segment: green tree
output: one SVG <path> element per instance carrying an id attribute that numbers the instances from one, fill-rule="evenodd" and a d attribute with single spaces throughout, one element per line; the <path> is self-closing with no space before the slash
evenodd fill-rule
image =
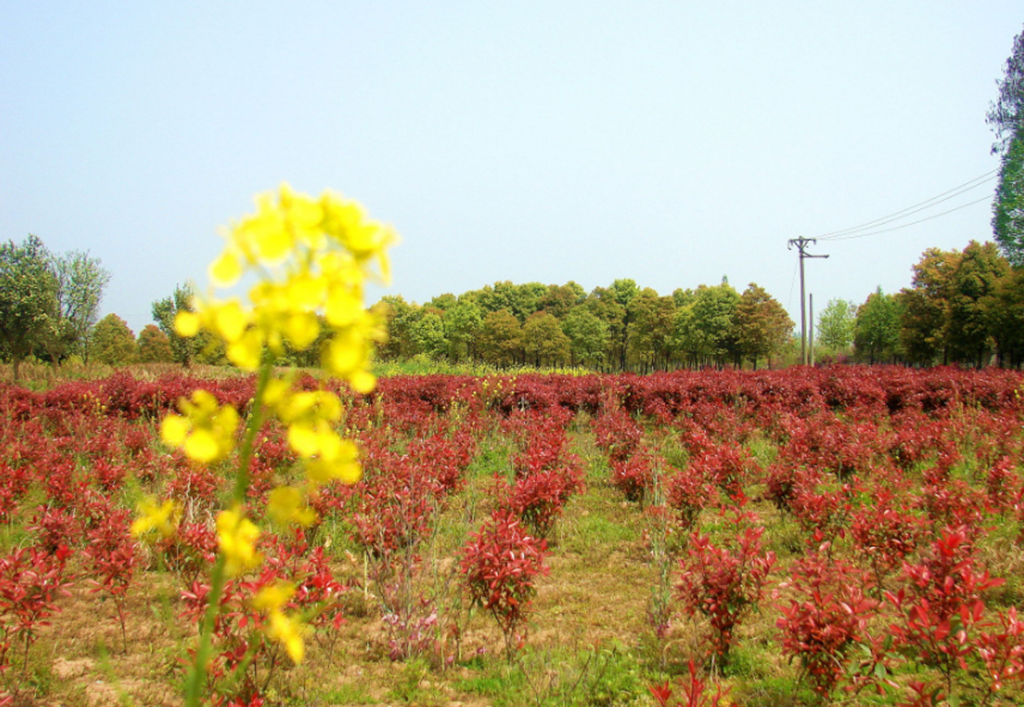
<path id="1" fill-rule="evenodd" d="M 20 381 L 20 365 L 36 346 L 43 344 L 43 338 L 56 311 L 56 281 L 49 266 L 50 256 L 41 240 L 30 234 L 21 245 L 11 241 L 0 245 L 0 345 L 4 354 L 13 363 L 13 377 L 15 382 Z"/>
<path id="2" fill-rule="evenodd" d="M 435 309 L 442 313 L 454 307 L 458 303 L 458 299 L 453 293 L 444 293 L 434 297 L 424 305 L 425 307 Z"/>
<path id="3" fill-rule="evenodd" d="M 155 324 L 147 324 L 139 334 L 137 342 L 137 361 L 141 363 L 170 363 L 174 361 L 174 357 L 168 337 Z"/>
<path id="4" fill-rule="evenodd" d="M 446 354 L 448 347 L 442 316 L 435 311 L 425 311 L 422 316 L 411 325 L 410 335 L 415 344 L 418 353 L 422 353 L 436 360 L 441 358 Z"/>
<path id="5" fill-rule="evenodd" d="M 539 299 L 537 304 L 538 310 L 546 311 L 562 321 L 569 312 L 586 298 L 586 291 L 577 283 L 571 281 L 563 285 L 549 285 L 547 293 Z"/>
<path id="6" fill-rule="evenodd" d="M 816 344 L 835 355 L 844 355 L 850 353 L 853 343 L 856 314 L 856 307 L 852 302 L 837 298 L 829 301 L 819 315 L 817 325 Z"/>
<path id="7" fill-rule="evenodd" d="M 481 358 L 488 363 L 499 366 L 510 366 L 522 360 L 523 352 L 523 336 L 522 327 L 517 319 L 508 308 L 504 308 L 493 312 L 488 312 L 483 318 L 480 330 L 477 351 Z"/>
<path id="8" fill-rule="evenodd" d="M 1018 368 L 1024 365 L 1024 269 L 1012 269 L 998 281 L 990 308 L 989 326 L 996 344 L 1000 365 Z"/>
<path id="9" fill-rule="evenodd" d="M 177 333 L 174 324 L 177 313 L 184 311 L 195 311 L 193 303 L 194 291 L 190 285 L 176 286 L 171 297 L 153 302 L 152 307 L 152 317 L 158 327 L 168 338 L 176 362 L 181 364 L 187 368 L 195 361 L 197 355 L 210 341 L 208 335 L 201 334 L 195 337 L 183 337 Z"/>
<path id="10" fill-rule="evenodd" d="M 480 308 L 470 300 L 460 301 L 445 311 L 443 317 L 444 330 L 448 345 L 447 353 L 450 360 L 459 362 L 475 354 L 475 348 L 474 343 L 483 323 L 483 318 Z"/>
<path id="11" fill-rule="evenodd" d="M 1016 129 L 1002 160 L 999 173 L 999 180 L 993 204 L 993 212 L 992 225 L 994 237 L 1004 255 L 1014 267 L 1024 267 L 1024 125 Z"/>
<path id="12" fill-rule="evenodd" d="M 386 340 L 378 345 L 378 354 L 385 359 L 397 359 L 408 358 L 416 353 L 416 344 L 412 337 L 412 327 L 422 314 L 419 307 L 409 303 L 400 295 L 383 297 L 372 309 L 380 318 L 386 332 Z"/>
<path id="13" fill-rule="evenodd" d="M 964 250 L 952 277 L 949 323 L 949 355 L 951 360 L 980 367 L 995 350 L 995 341 L 992 335 L 993 308 L 998 305 L 997 291 L 1000 281 L 1009 274 L 1009 266 L 1006 260 L 1001 258 L 994 243 L 980 244 L 972 240 Z"/>
<path id="14" fill-rule="evenodd" d="M 692 303 L 677 310 L 670 339 L 673 348 L 686 353 L 693 363 L 700 365 L 714 363 L 719 366 L 732 357 L 733 361 L 739 358 L 738 338 L 735 323 L 736 310 L 741 296 L 723 279 L 722 284 L 715 286 L 700 285 L 695 292 Z"/>
<path id="15" fill-rule="evenodd" d="M 999 94 L 996 102 L 992 103 L 986 116 L 986 121 L 996 135 L 996 141 L 992 149 L 994 153 L 1006 154 L 1012 139 L 1024 124 L 1024 31 L 1015 36 L 1011 53 L 1005 64 L 1003 78 L 998 82 Z"/>
<path id="16" fill-rule="evenodd" d="M 87 341 L 91 330 L 97 319 L 103 292 L 111 277 L 110 273 L 102 267 L 99 260 L 79 251 L 72 251 L 64 254 L 51 256 L 49 265 L 54 278 L 54 310 L 49 318 L 42 339 L 42 343 L 55 369 L 63 357 L 76 350 L 84 354 L 88 352 Z"/>
<path id="17" fill-rule="evenodd" d="M 857 310 L 854 333 L 854 345 L 858 355 L 862 358 L 866 358 L 870 363 L 895 361 L 900 352 L 900 326 L 901 316 L 900 305 L 895 296 L 885 294 L 879 286 Z"/>
<path id="18" fill-rule="evenodd" d="M 526 356 L 538 366 L 555 366 L 564 364 L 570 357 L 570 341 L 563 331 L 557 318 L 550 314 L 538 311 L 529 318 L 523 328 L 524 349 Z"/>
<path id="19" fill-rule="evenodd" d="M 125 321 L 112 312 L 102 319 L 95 325 L 90 345 L 92 359 L 98 362 L 114 366 L 125 365 L 135 361 L 137 353 L 137 348 L 135 336 Z"/>
<path id="20" fill-rule="evenodd" d="M 583 305 L 589 311 L 607 324 L 608 328 L 608 343 L 604 360 L 611 365 L 624 366 L 625 354 L 622 343 L 627 335 L 627 316 L 626 307 L 619 302 L 614 289 L 602 287 L 596 287 L 588 296 Z"/>
<path id="21" fill-rule="evenodd" d="M 795 325 L 782 305 L 762 288 L 754 283 L 750 283 L 740 297 L 735 310 L 734 320 L 738 348 L 741 354 L 751 360 L 756 371 L 758 359 L 769 359 L 787 344 Z"/>
<path id="22" fill-rule="evenodd" d="M 570 351 L 573 363 L 579 363 L 591 367 L 601 367 L 605 362 L 610 336 L 608 324 L 584 306 L 577 306 L 568 313 L 562 323 L 563 330 L 570 341 Z"/>
<path id="23" fill-rule="evenodd" d="M 932 248 L 923 253 L 920 261 L 913 266 L 912 287 L 903 289 L 897 296 L 901 303 L 903 313 L 901 320 L 901 341 L 905 356 L 911 363 L 928 365 L 938 362 L 947 363 L 950 311 L 954 273 L 962 257 L 960 253 Z"/>
<path id="24" fill-rule="evenodd" d="M 660 297 L 656 291 L 651 288 L 644 288 L 631 298 L 626 308 L 629 325 L 627 333 L 627 362 L 638 367 L 644 373 L 664 363 L 667 359 L 671 348 L 667 344 L 675 312 L 675 303 L 671 297 Z"/>
<path id="25" fill-rule="evenodd" d="M 1005 64 L 1003 78 L 998 82 L 999 94 L 996 102 L 990 105 L 986 118 L 996 137 L 992 151 L 1001 155 L 1002 159 L 999 174 L 999 181 L 993 205 L 993 215 L 992 224 L 994 237 L 1006 257 L 1014 267 L 1024 267 L 1024 31 L 1015 36 L 1011 53 Z"/>

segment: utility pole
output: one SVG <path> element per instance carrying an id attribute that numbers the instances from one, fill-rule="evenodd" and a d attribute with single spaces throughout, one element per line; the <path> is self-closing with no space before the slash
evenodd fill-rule
<path id="1" fill-rule="evenodd" d="M 808 365 L 807 346 L 806 298 L 805 291 L 804 264 L 804 259 L 809 258 L 828 258 L 828 255 L 813 255 L 806 252 L 808 244 L 816 244 L 816 239 L 811 239 L 801 237 L 788 240 L 788 249 L 792 249 L 795 244 L 799 252 L 800 274 L 801 308 L 801 364 Z"/>
<path id="2" fill-rule="evenodd" d="M 809 346 L 809 365 L 814 366 L 815 364 L 815 326 L 813 296 L 813 292 L 808 295 L 809 301 Z"/>

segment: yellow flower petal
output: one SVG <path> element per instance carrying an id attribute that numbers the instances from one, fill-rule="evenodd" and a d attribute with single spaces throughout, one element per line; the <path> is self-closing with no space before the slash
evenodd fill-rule
<path id="1" fill-rule="evenodd" d="M 225 558 L 225 570 L 229 576 L 235 577 L 250 569 L 258 567 L 262 559 L 255 549 L 255 543 L 260 534 L 259 529 L 243 515 L 242 511 L 237 506 L 232 509 L 221 511 L 216 518 L 219 550 Z"/>
<path id="2" fill-rule="evenodd" d="M 191 424 L 187 418 L 177 415 L 171 414 L 164 418 L 161 424 L 161 438 L 168 445 L 176 447 L 181 447 L 184 443 L 189 431 L 191 428 Z"/>
<path id="3" fill-rule="evenodd" d="M 277 582 L 277 583 L 263 587 L 252 600 L 252 604 L 253 608 L 259 611 L 270 611 L 279 610 L 285 607 L 295 592 L 295 585 L 288 582 Z"/>
<path id="4" fill-rule="evenodd" d="M 307 505 L 301 492 L 297 488 L 284 486 L 271 489 L 268 498 L 267 511 L 276 522 L 283 524 L 297 524 L 307 528 L 316 521 L 317 513 Z"/>
<path id="5" fill-rule="evenodd" d="M 211 431 L 204 429 L 199 429 L 192 432 L 185 440 L 183 447 L 185 454 L 190 458 L 201 463 L 209 463 L 217 459 L 220 455 L 220 447 L 218 444 L 217 439 Z"/>
<path id="6" fill-rule="evenodd" d="M 236 283 L 241 276 L 243 270 L 241 262 L 236 254 L 231 251 L 226 251 L 215 260 L 211 264 L 208 270 L 208 276 L 211 282 L 214 286 L 223 288 L 230 287 Z"/>
<path id="7" fill-rule="evenodd" d="M 197 336 L 200 326 L 200 319 L 195 313 L 187 311 L 179 311 L 176 315 L 174 323 L 175 330 L 179 335 L 187 338 Z"/>
<path id="8" fill-rule="evenodd" d="M 308 458 L 317 454 L 320 449 L 320 443 L 319 436 L 313 427 L 307 424 L 302 424 L 296 423 L 289 426 L 288 431 L 288 437 L 289 443 L 294 451 L 301 456 Z"/>
<path id="9" fill-rule="evenodd" d="M 214 319 L 217 331 L 225 342 L 230 343 L 237 341 L 241 338 L 247 327 L 249 318 L 238 300 L 233 300 L 218 306 L 214 311 Z"/>
<path id="10" fill-rule="evenodd" d="M 139 502 L 137 510 L 140 515 L 132 524 L 130 528 L 131 534 L 137 537 L 148 533 L 153 530 L 158 530 L 163 537 L 170 537 L 175 533 L 181 517 L 181 507 L 173 500 L 169 500 L 158 506 L 154 498 L 148 497 Z"/>
<path id="11" fill-rule="evenodd" d="M 270 613 L 270 623 L 266 631 L 269 637 L 282 643 L 292 661 L 297 664 L 304 659 L 304 647 L 303 636 L 305 628 L 300 619 L 287 616 L 279 611 L 275 611 Z"/>

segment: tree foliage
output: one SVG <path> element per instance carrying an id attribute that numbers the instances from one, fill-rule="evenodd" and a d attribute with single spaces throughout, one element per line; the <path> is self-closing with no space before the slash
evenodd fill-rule
<path id="1" fill-rule="evenodd" d="M 152 317 L 158 327 L 167 337 L 176 362 L 188 368 L 194 362 L 203 345 L 208 342 L 208 337 L 199 336 L 195 337 L 184 337 L 177 333 L 174 323 L 178 312 L 195 312 L 195 307 L 193 302 L 194 292 L 191 286 L 187 285 L 175 287 L 173 294 L 169 297 L 152 303 Z"/>
<path id="2" fill-rule="evenodd" d="M 999 180 L 993 204 L 993 212 L 992 225 L 994 237 L 1004 255 L 1014 267 L 1024 267 L 1024 125 L 1017 128 L 1002 159 L 999 174 Z"/>
<path id="3" fill-rule="evenodd" d="M 141 363 L 170 363 L 175 360 L 168 336 L 154 324 L 149 324 L 139 333 L 137 344 L 137 361 Z"/>
<path id="4" fill-rule="evenodd" d="M 529 318 L 523 328 L 523 339 L 525 352 L 528 359 L 538 365 L 556 366 L 565 364 L 570 359 L 570 341 L 563 331 L 557 318 L 550 314 L 543 312 L 537 312 Z"/>
<path id="5" fill-rule="evenodd" d="M 995 298 L 999 282 L 1008 275 L 1009 269 L 1007 262 L 1001 258 L 994 244 L 990 243 L 982 244 L 972 241 L 965 249 L 952 276 L 949 324 L 949 343 L 950 355 L 953 360 L 981 366 L 994 351 L 995 342 L 991 329 L 992 309 L 996 302 Z"/>
<path id="6" fill-rule="evenodd" d="M 573 363 L 580 363 L 586 366 L 599 367 L 605 363 L 610 337 L 609 324 L 585 307 L 581 305 L 574 308 L 568 313 L 563 322 L 563 329 L 570 341 L 570 347 Z"/>
<path id="7" fill-rule="evenodd" d="M 691 304 L 677 311 L 671 337 L 673 346 L 686 353 L 699 365 L 711 363 L 721 365 L 730 358 L 735 359 L 739 357 L 738 340 L 734 320 L 740 296 L 725 280 L 719 285 L 710 287 L 702 285 L 698 287 Z"/>
<path id="8" fill-rule="evenodd" d="M 961 258 L 960 253 L 932 248 L 924 252 L 919 262 L 913 266 L 913 276 L 911 288 L 905 288 L 898 294 L 903 310 L 900 335 L 905 355 L 910 362 L 923 365 L 948 361 L 948 348 L 950 309 L 953 283 L 952 278 Z"/>
<path id="9" fill-rule="evenodd" d="M 833 354 L 846 354 L 850 352 L 853 342 L 856 317 L 856 307 L 852 302 L 840 298 L 836 298 L 829 301 L 819 315 L 818 319 L 816 340 L 818 345 Z"/>
<path id="10" fill-rule="evenodd" d="M 1005 154 L 1013 137 L 1024 124 L 1024 30 L 1015 36 L 1011 53 L 1005 64 L 1003 78 L 997 82 L 999 93 L 997 100 L 991 104 L 986 119 L 996 136 L 993 152 Z"/>
<path id="11" fill-rule="evenodd" d="M 739 352 L 751 361 L 756 370 L 758 359 L 768 359 L 785 346 L 791 335 L 795 325 L 781 304 L 762 288 L 754 283 L 750 283 L 739 299 L 735 310 L 736 339 Z"/>
<path id="12" fill-rule="evenodd" d="M 136 361 L 137 347 L 135 336 L 125 321 L 115 314 L 111 313 L 106 316 L 97 323 L 94 329 L 90 344 L 90 354 L 92 359 L 100 363 L 119 367 Z"/>
<path id="13" fill-rule="evenodd" d="M 436 310 L 426 312 L 412 324 L 410 334 L 418 353 L 424 354 L 433 359 L 440 359 L 446 354 L 448 347 L 443 318 Z"/>
<path id="14" fill-rule="evenodd" d="M 1024 266 L 1024 30 L 1015 37 L 1010 55 L 1005 64 L 1003 78 L 998 82 L 999 94 L 997 100 L 991 105 L 986 118 L 996 137 L 992 150 L 1002 156 L 999 174 L 999 182 L 993 204 L 992 226 L 995 239 L 1009 261 L 1016 267 Z"/>
<path id="15" fill-rule="evenodd" d="M 896 359 L 900 352 L 900 305 L 895 296 L 885 294 L 879 286 L 857 310 L 854 334 L 854 344 L 859 356 L 866 359 L 871 363 L 882 362 L 890 362 Z"/>
<path id="16" fill-rule="evenodd" d="M 19 380 L 21 362 L 32 353 L 35 347 L 43 343 L 43 338 L 56 311 L 56 280 L 50 267 L 50 255 L 41 240 L 30 234 L 21 244 L 10 241 L 0 245 L 0 344 L 6 357 L 12 361 L 14 380 Z"/>
<path id="17" fill-rule="evenodd" d="M 447 343 L 447 353 L 450 360 L 454 362 L 459 362 L 475 354 L 475 342 L 483 323 L 483 318 L 480 308 L 472 301 L 467 299 L 460 301 L 445 311 L 443 317 L 444 332 Z"/>
<path id="18" fill-rule="evenodd" d="M 51 255 L 49 265 L 54 278 L 54 308 L 42 337 L 42 343 L 55 367 L 68 352 L 77 351 L 86 354 L 89 334 L 97 319 L 103 292 L 111 277 L 110 272 L 101 266 L 100 260 L 80 251 L 71 251 L 65 254 Z"/>
<path id="19" fill-rule="evenodd" d="M 523 338 L 522 327 L 513 313 L 508 308 L 503 308 L 496 311 L 490 312 L 485 315 L 482 322 L 477 349 L 484 361 L 499 366 L 510 366 L 521 361 L 523 354 Z"/>
<path id="20" fill-rule="evenodd" d="M 631 297 L 626 309 L 630 324 L 627 331 L 626 349 L 628 362 L 642 371 L 647 371 L 666 358 L 669 352 L 668 338 L 671 332 L 675 307 L 671 297 L 661 297 L 652 288 L 645 288 Z"/>

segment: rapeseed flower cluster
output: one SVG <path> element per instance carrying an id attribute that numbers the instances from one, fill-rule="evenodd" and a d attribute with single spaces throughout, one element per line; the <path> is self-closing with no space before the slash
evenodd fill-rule
<path id="1" fill-rule="evenodd" d="M 294 663 L 300 663 L 304 655 L 304 646 L 303 637 L 307 630 L 299 617 L 294 614 L 288 615 L 283 610 L 287 605 L 295 591 L 294 584 L 282 582 L 265 587 L 258 592 L 252 603 L 253 608 L 265 613 L 268 618 L 267 634 L 271 639 L 279 641 L 285 648 Z"/>
<path id="2" fill-rule="evenodd" d="M 385 249 L 397 239 L 392 229 L 368 217 L 359 203 L 326 192 L 317 199 L 297 194 L 284 184 L 275 198 L 268 194 L 257 198 L 258 212 L 242 219 L 228 231 L 226 248 L 208 269 L 212 285 L 223 288 L 234 286 L 246 273 L 255 273 L 258 279 L 249 291 L 250 308 L 246 308 L 238 297 L 222 300 L 209 297 L 198 303 L 197 312 L 179 312 L 175 325 L 179 334 L 189 337 L 204 329 L 224 341 L 227 358 L 242 369 L 256 371 L 266 348 L 274 355 L 282 355 L 286 342 L 293 350 L 304 351 L 316 342 L 325 328 L 330 332 L 321 350 L 321 365 L 333 375 L 346 380 L 357 392 L 367 392 L 375 386 L 369 365 L 372 343 L 381 337 L 381 329 L 375 318 L 363 307 L 363 283 L 372 278 L 387 282 L 391 274 Z"/>
<path id="3" fill-rule="evenodd" d="M 195 300 L 193 310 L 177 313 L 175 331 L 188 338 L 204 331 L 223 342 L 227 358 L 241 369 L 261 372 L 240 450 L 232 507 L 219 512 L 216 523 L 220 559 L 213 572 L 210 604 L 214 605 L 226 579 L 257 569 L 263 561 L 256 547 L 260 531 L 246 516 L 249 458 L 255 433 L 265 416 L 273 416 L 286 426 L 288 443 L 301 462 L 305 477 L 299 484 L 272 489 L 268 497 L 268 515 L 277 522 L 309 526 L 317 518 L 306 499 L 319 485 L 335 480 L 353 484 L 362 476 L 355 444 L 337 433 L 344 412 L 339 397 L 327 391 L 293 390 L 291 377 L 274 375 L 273 362 L 288 349 L 299 352 L 319 344 L 321 365 L 330 375 L 345 380 L 356 392 L 369 392 L 376 384 L 369 367 L 373 343 L 382 337 L 382 326 L 363 304 L 364 284 L 371 279 L 386 283 L 390 276 L 386 249 L 397 240 L 393 229 L 370 218 L 359 204 L 327 191 L 318 198 L 295 193 L 285 184 L 275 193 L 257 197 L 257 210 L 226 230 L 226 247 L 209 268 L 208 276 L 214 288 L 231 288 L 243 280 L 254 281 L 248 291 L 248 305 L 236 296 L 220 299 L 211 293 Z M 197 389 L 190 399 L 179 402 L 180 415 L 167 415 L 161 426 L 161 438 L 198 463 L 213 464 L 229 458 L 235 450 L 240 418 L 234 407 L 220 404 L 211 393 Z M 282 643 L 294 661 L 303 659 L 301 620 L 281 611 L 291 594 L 281 588 L 256 596 L 254 606 L 268 613 L 267 636 Z M 171 506 L 147 499 L 132 529 L 138 536 L 156 528 L 166 534 L 178 520 Z M 195 682 L 204 674 L 203 647 L 197 655 Z M 201 638 L 204 646 L 209 647 L 209 620 Z"/>

